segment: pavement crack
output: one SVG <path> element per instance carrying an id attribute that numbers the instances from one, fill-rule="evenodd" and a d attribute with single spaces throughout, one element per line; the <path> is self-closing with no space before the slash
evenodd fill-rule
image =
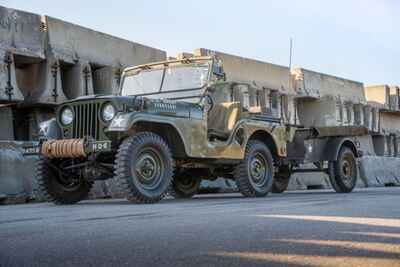
<path id="1" fill-rule="evenodd" d="M 41 217 L 34 217 L 32 218 L 25 218 L 21 219 L 7 220 L 0 221 L 0 225 L 2 224 L 15 223 L 20 222 L 35 221 L 44 219 Z"/>
<path id="2" fill-rule="evenodd" d="M 73 220 L 76 221 L 80 222 L 83 221 L 92 221 L 103 220 L 118 219 L 122 218 L 141 217 L 146 217 L 151 216 L 157 214 L 156 212 L 151 212 L 147 213 L 142 213 L 128 214 L 113 216 L 99 217 L 95 217 L 79 219 Z"/>

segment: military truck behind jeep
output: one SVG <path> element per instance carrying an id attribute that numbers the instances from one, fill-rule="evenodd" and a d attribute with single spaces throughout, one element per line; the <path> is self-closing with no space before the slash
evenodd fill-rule
<path id="1" fill-rule="evenodd" d="M 272 190 L 276 192 L 285 190 L 293 167 L 306 160 L 315 162 L 318 171 L 328 171 L 335 189 L 339 192 L 349 192 L 354 188 L 357 176 L 356 159 L 359 155 L 357 147 L 357 136 L 365 134 L 362 127 L 341 129 L 334 135 L 312 128 L 299 128 L 285 124 L 265 108 L 269 99 L 265 90 L 254 85 L 241 82 L 225 81 L 225 75 L 219 61 L 214 56 L 199 56 L 141 65 L 124 70 L 119 95 L 99 95 L 81 97 L 64 103 L 58 107 L 55 118 L 42 124 L 40 133 L 41 139 L 37 147 L 26 148 L 26 153 L 40 155 L 36 174 L 41 189 L 50 200 L 58 204 L 72 204 L 86 198 L 94 181 L 115 178 L 128 200 L 139 203 L 154 203 L 162 199 L 167 192 L 178 198 L 188 198 L 196 193 L 202 178 L 211 180 L 221 177 L 235 180 L 239 190 L 245 197 L 264 197 Z M 329 161 L 329 168 L 323 168 L 324 161 Z"/>

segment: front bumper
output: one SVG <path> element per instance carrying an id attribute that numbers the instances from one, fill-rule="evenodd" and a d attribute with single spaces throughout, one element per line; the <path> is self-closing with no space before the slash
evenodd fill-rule
<path id="1" fill-rule="evenodd" d="M 62 140 L 47 140 L 36 144 L 24 147 L 24 155 L 42 155 L 49 158 L 73 158 L 86 157 L 91 154 L 96 153 L 103 152 L 107 152 L 111 151 L 111 141 L 96 141 L 88 139 L 64 139 Z"/>

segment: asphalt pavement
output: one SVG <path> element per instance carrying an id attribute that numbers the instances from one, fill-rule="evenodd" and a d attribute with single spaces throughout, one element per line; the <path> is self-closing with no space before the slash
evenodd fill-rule
<path id="1" fill-rule="evenodd" d="M 242 197 L 238 194 L 201 195 L 189 200 L 166 199 L 158 204 L 148 205 L 136 205 L 123 200 L 101 200 L 87 201 L 71 206 L 56 206 L 50 203 L 43 203 L 0 206 L 0 266 L 173 266 L 375 266 L 400 266 L 400 187 L 359 189 L 350 194 L 342 194 L 321 190 L 290 192 L 281 194 L 272 194 L 266 198 L 252 199 Z"/>

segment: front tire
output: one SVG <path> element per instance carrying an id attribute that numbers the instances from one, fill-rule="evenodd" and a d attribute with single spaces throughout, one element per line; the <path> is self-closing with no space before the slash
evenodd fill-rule
<path id="1" fill-rule="evenodd" d="M 115 166 L 115 176 L 119 183 L 121 189 L 125 194 L 127 199 L 132 202 L 139 203 L 154 203 L 160 201 L 164 196 L 169 188 L 173 171 L 173 164 L 172 155 L 167 144 L 159 135 L 149 132 L 142 132 L 124 140 L 120 146 L 116 157 Z"/>
<path id="2" fill-rule="evenodd" d="M 342 147 L 339 152 L 338 159 L 335 161 L 330 161 L 328 169 L 329 178 L 332 186 L 336 192 L 341 193 L 348 193 L 352 191 L 356 185 L 357 179 L 357 165 L 355 156 L 353 152 L 350 148 L 346 147 Z"/>
<path id="3" fill-rule="evenodd" d="M 273 159 L 271 153 L 265 144 L 257 140 L 250 140 L 246 146 L 245 156 L 241 163 L 235 168 L 234 175 L 237 187 L 243 196 L 248 197 L 265 197 L 271 189 L 273 178 L 274 169 L 273 168 Z"/>
<path id="4" fill-rule="evenodd" d="M 81 173 L 72 171 L 73 169 L 66 170 L 62 169 L 71 165 L 74 163 L 72 159 L 50 159 L 42 157 L 38 160 L 36 167 L 36 176 L 40 190 L 44 195 L 45 199 L 59 205 L 66 204 L 74 204 L 87 198 L 93 184 L 92 182 L 85 180 Z"/>

